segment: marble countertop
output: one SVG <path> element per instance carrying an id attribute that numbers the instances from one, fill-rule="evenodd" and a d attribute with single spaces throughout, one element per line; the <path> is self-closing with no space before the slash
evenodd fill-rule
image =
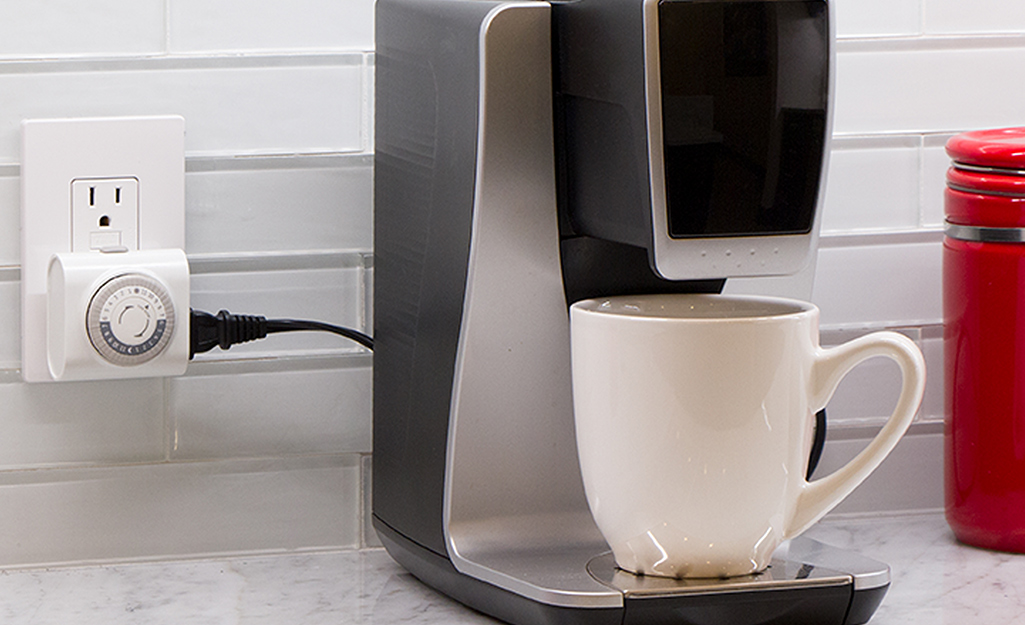
<path id="1" fill-rule="evenodd" d="M 7 624 L 73 623 L 77 625 L 135 623 L 150 625 L 235 624 L 339 625 L 344 624 L 483 625 L 497 623 L 428 589 L 395 564 L 382 549 L 359 552 L 327 552 L 183 561 L 0 571 L 0 622 Z M 825 521 L 808 532 L 811 537 L 839 547 L 852 548 L 892 566 L 892 586 L 871 624 L 1010 623 L 1025 616 L 1025 556 L 988 552 L 957 544 L 940 513 Z"/>

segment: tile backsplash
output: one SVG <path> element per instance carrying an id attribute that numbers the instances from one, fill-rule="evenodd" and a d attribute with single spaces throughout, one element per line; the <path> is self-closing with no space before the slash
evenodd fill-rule
<path id="1" fill-rule="evenodd" d="M 194 272 L 193 295 L 197 308 L 316 319 L 368 328 L 372 278 L 372 183 L 373 0 L 97 0 L 93 2 L 10 0 L 0 4 L 0 315 L 5 321 L 0 330 L 0 535 L 0 566 L 326 548 L 358 548 L 375 542 L 368 526 L 371 356 L 338 338 L 290 335 L 203 356 L 179 379 L 38 385 L 21 384 L 19 368 L 19 124 L 24 118 L 167 114 L 186 117 L 187 252 Z M 835 133 L 813 300 L 821 306 L 824 342 L 840 342 L 874 328 L 897 328 L 916 339 L 926 352 L 931 374 L 927 400 L 910 437 L 844 508 L 848 512 L 941 506 L 942 343 L 939 276 L 945 139 L 969 128 L 1024 124 L 1025 85 L 1013 77 L 1025 59 L 1025 7 L 1006 0 L 836 0 L 838 50 Z M 846 380 L 831 407 L 833 425 L 824 470 L 851 456 L 885 416 L 891 371 L 881 362 Z"/>

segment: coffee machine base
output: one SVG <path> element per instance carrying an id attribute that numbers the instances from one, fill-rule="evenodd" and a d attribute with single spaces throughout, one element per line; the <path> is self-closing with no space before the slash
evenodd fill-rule
<path id="1" fill-rule="evenodd" d="M 474 609 L 514 624 L 583 625 L 621 624 L 670 625 L 706 625 L 726 623 L 733 625 L 860 625 L 869 621 L 890 587 L 890 567 L 853 552 L 833 547 L 803 536 L 779 547 L 768 570 L 739 578 L 678 580 L 634 575 L 617 568 L 612 555 L 604 544 L 594 544 L 589 558 L 587 546 L 580 545 L 539 553 L 527 546 L 522 553 L 509 553 L 499 557 L 512 572 L 549 582 L 552 587 L 536 589 L 567 605 L 546 604 L 458 571 L 451 560 L 417 544 L 375 519 L 377 533 L 390 555 L 422 582 Z M 588 606 L 589 596 L 572 590 L 596 581 L 617 596 L 619 606 Z"/>

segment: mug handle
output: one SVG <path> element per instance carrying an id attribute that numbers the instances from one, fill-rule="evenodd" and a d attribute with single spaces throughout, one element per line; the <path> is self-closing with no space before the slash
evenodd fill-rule
<path id="1" fill-rule="evenodd" d="M 806 482 L 797 502 L 796 509 L 785 535 L 787 539 L 802 533 L 851 493 L 883 461 L 906 431 L 917 411 L 923 397 L 926 375 L 924 358 L 913 340 L 895 332 L 886 331 L 869 334 L 834 348 L 817 350 L 811 378 L 811 403 L 814 411 L 824 407 L 833 394 L 842 378 L 859 363 L 876 356 L 887 356 L 898 364 L 902 373 L 902 388 L 894 410 L 879 433 L 858 455 L 844 466 L 829 475 L 811 482 Z"/>

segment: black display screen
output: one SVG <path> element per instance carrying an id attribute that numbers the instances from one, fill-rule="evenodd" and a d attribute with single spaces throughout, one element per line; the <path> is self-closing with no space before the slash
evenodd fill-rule
<path id="1" fill-rule="evenodd" d="M 825 0 L 784 0 L 740 1 L 662 0 L 659 4 L 659 42 L 663 129 L 663 149 L 669 236 L 675 238 L 788 234 L 805 234 L 812 229 L 821 176 L 827 117 L 829 38 L 828 12 Z"/>

